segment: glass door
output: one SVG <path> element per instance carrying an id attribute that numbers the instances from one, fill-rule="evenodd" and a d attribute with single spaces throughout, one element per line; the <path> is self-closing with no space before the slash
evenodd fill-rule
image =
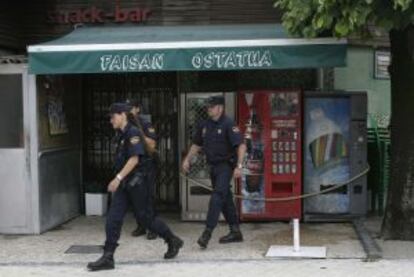
<path id="1" fill-rule="evenodd" d="M 204 155 L 200 154 L 192 163 L 191 169 L 187 179 L 183 177 L 180 177 L 182 201 L 182 220 L 196 221 L 205 220 L 207 212 L 210 195 L 210 190 L 200 186 L 196 183 L 200 183 L 207 186 L 211 186 L 208 166 Z M 234 93 L 212 92 L 202 93 L 185 93 L 181 94 L 181 112 L 180 117 L 181 121 L 180 125 L 181 127 L 179 137 L 180 145 L 183 154 L 188 150 L 191 145 L 194 132 L 196 127 L 199 122 L 208 118 L 206 107 L 206 101 L 210 96 L 219 95 L 224 95 L 226 100 L 226 114 L 234 118 Z"/>

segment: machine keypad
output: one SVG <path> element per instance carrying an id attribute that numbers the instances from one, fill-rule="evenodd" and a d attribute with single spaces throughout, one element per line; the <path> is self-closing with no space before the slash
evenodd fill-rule
<path id="1" fill-rule="evenodd" d="M 272 144 L 272 173 L 276 175 L 285 174 L 296 174 L 297 172 L 298 164 L 297 166 L 298 158 L 297 159 L 298 141 L 297 132 L 295 129 L 291 129 L 283 128 L 285 129 L 273 130 L 271 132 Z M 279 138 L 277 134 L 282 134 Z"/>

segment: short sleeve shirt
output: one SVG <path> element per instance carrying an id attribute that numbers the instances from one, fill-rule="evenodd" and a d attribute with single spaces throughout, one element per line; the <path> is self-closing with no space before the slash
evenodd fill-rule
<path id="1" fill-rule="evenodd" d="M 206 154 L 207 160 L 210 164 L 215 164 L 233 159 L 237 156 L 236 149 L 244 140 L 239 128 L 232 119 L 224 115 L 220 119 L 216 121 L 209 119 L 201 122 L 197 127 L 192 140 L 194 144 L 202 147 L 205 154 Z"/>
<path id="2" fill-rule="evenodd" d="M 134 156 L 138 156 L 142 157 L 146 155 L 145 149 L 143 144 L 139 130 L 134 126 L 129 123 L 128 124 L 123 131 L 121 131 L 118 137 L 117 148 L 115 159 L 115 170 L 119 171 L 124 167 L 126 163 L 130 158 Z"/>
<path id="3" fill-rule="evenodd" d="M 156 141 L 157 139 L 157 135 L 155 129 L 150 121 L 146 119 L 141 116 L 138 116 L 138 119 L 142 127 L 144 133 L 146 137 L 147 137 Z"/>

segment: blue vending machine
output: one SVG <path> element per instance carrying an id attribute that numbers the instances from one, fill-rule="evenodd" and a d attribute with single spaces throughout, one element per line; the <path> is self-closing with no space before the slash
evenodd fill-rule
<path id="1" fill-rule="evenodd" d="M 366 132 L 367 110 L 367 97 L 365 92 L 345 92 L 341 91 L 323 92 L 316 92 L 310 91 L 305 93 L 304 102 L 304 133 L 303 148 L 304 158 L 303 162 L 304 178 L 303 182 L 305 194 L 322 192 L 338 184 L 346 182 L 367 169 L 367 149 Z M 368 200 L 366 176 L 365 175 L 337 189 L 304 200 L 304 221 L 345 221 L 367 214 Z"/>

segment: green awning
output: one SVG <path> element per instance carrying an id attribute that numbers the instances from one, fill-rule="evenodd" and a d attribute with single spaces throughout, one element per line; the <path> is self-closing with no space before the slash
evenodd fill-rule
<path id="1" fill-rule="evenodd" d="M 30 72 L 34 74 L 100 73 L 131 72 L 184 71 L 217 70 L 268 69 L 280 69 L 334 67 L 345 66 L 346 52 L 346 41 L 333 38 L 326 38 L 306 39 L 289 37 L 280 25 L 274 24 L 257 24 L 253 25 L 221 25 L 199 26 L 160 26 L 154 27 L 148 26 L 108 27 L 84 27 L 76 29 L 68 35 L 50 42 L 28 47 Z"/>

